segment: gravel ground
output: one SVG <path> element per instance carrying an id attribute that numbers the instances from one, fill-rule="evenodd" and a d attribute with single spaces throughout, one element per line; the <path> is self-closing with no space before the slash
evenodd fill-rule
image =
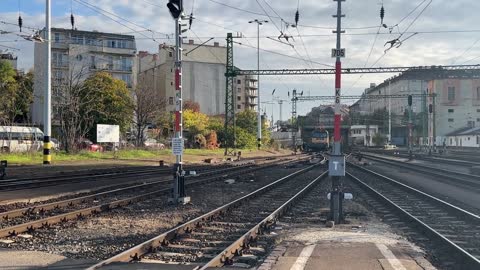
<path id="1" fill-rule="evenodd" d="M 177 207 L 165 204 L 168 196 L 164 195 L 101 214 L 95 217 L 77 221 L 72 221 L 47 229 L 36 230 L 32 238 L 11 237 L 16 242 L 9 244 L 0 244 L 0 247 L 7 247 L 20 250 L 34 250 L 63 255 L 70 258 L 81 258 L 104 259 L 150 238 L 176 225 L 217 207 L 233 199 L 240 197 L 257 188 L 295 171 L 306 165 L 298 165 L 297 168 L 274 167 L 235 177 L 236 182 L 230 185 L 222 182 L 212 182 L 199 187 L 187 188 L 187 194 L 192 197 L 192 204 Z"/>

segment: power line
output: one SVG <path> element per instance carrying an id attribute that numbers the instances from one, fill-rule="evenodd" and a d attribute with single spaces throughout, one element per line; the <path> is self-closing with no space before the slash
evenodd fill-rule
<path id="1" fill-rule="evenodd" d="M 125 24 L 120 21 L 113 18 L 98 10 L 104 10 L 96 6 L 84 1 L 80 0 L 73 0 L 80 4 L 102 15 L 119 24 L 135 32 L 136 33 L 141 35 L 155 42 L 159 43 L 155 38 L 149 37 L 141 32 Z M 111 14 L 113 14 L 112 15 L 125 21 L 135 25 L 135 24 L 127 20 L 122 18 L 119 16 L 109 12 L 105 12 Z M 141 27 L 145 29 L 147 28 L 143 27 Z"/>

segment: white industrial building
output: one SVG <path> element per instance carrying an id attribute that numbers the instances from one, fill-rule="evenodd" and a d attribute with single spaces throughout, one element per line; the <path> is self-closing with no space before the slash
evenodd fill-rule
<path id="1" fill-rule="evenodd" d="M 213 45 L 203 44 L 204 45 L 195 44 L 193 40 L 189 40 L 188 43 L 182 43 L 183 50 L 182 75 L 183 80 L 182 93 L 184 101 L 190 100 L 196 102 L 200 105 L 200 112 L 210 115 L 220 115 L 225 113 L 225 103 L 226 81 L 225 75 L 226 69 L 226 47 L 220 46 L 218 42 L 214 42 Z M 175 110 L 174 99 L 175 101 L 174 66 L 174 48 L 166 45 L 160 45 L 158 54 L 150 54 L 146 52 L 140 52 L 138 56 L 138 66 L 139 74 L 138 78 L 139 87 L 149 87 L 157 90 L 158 94 L 167 101 L 166 111 L 170 112 Z M 238 112 L 247 109 L 257 110 L 257 80 L 251 76 L 239 76 L 234 83 L 235 85 L 235 107 Z"/>

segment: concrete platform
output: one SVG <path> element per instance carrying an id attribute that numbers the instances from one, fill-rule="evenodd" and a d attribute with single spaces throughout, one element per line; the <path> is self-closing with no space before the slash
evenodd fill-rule
<path id="1" fill-rule="evenodd" d="M 280 234 L 287 237 L 277 246 L 257 269 L 262 270 L 315 270 L 319 269 L 338 270 L 348 269 L 363 270 L 431 270 L 436 269 L 425 258 L 425 253 L 420 249 L 399 236 L 389 232 L 389 228 L 381 224 L 375 224 L 362 227 L 347 225 L 337 226 L 334 230 L 322 226 L 288 229 Z"/>

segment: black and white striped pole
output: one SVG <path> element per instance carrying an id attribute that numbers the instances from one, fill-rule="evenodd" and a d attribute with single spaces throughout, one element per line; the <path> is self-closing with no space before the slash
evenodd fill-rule
<path id="1" fill-rule="evenodd" d="M 45 80 L 44 103 L 44 136 L 43 159 L 43 164 L 47 165 L 51 164 L 51 137 L 51 0 L 46 0 L 46 20 L 45 33 L 46 51 L 45 74 Z"/>

